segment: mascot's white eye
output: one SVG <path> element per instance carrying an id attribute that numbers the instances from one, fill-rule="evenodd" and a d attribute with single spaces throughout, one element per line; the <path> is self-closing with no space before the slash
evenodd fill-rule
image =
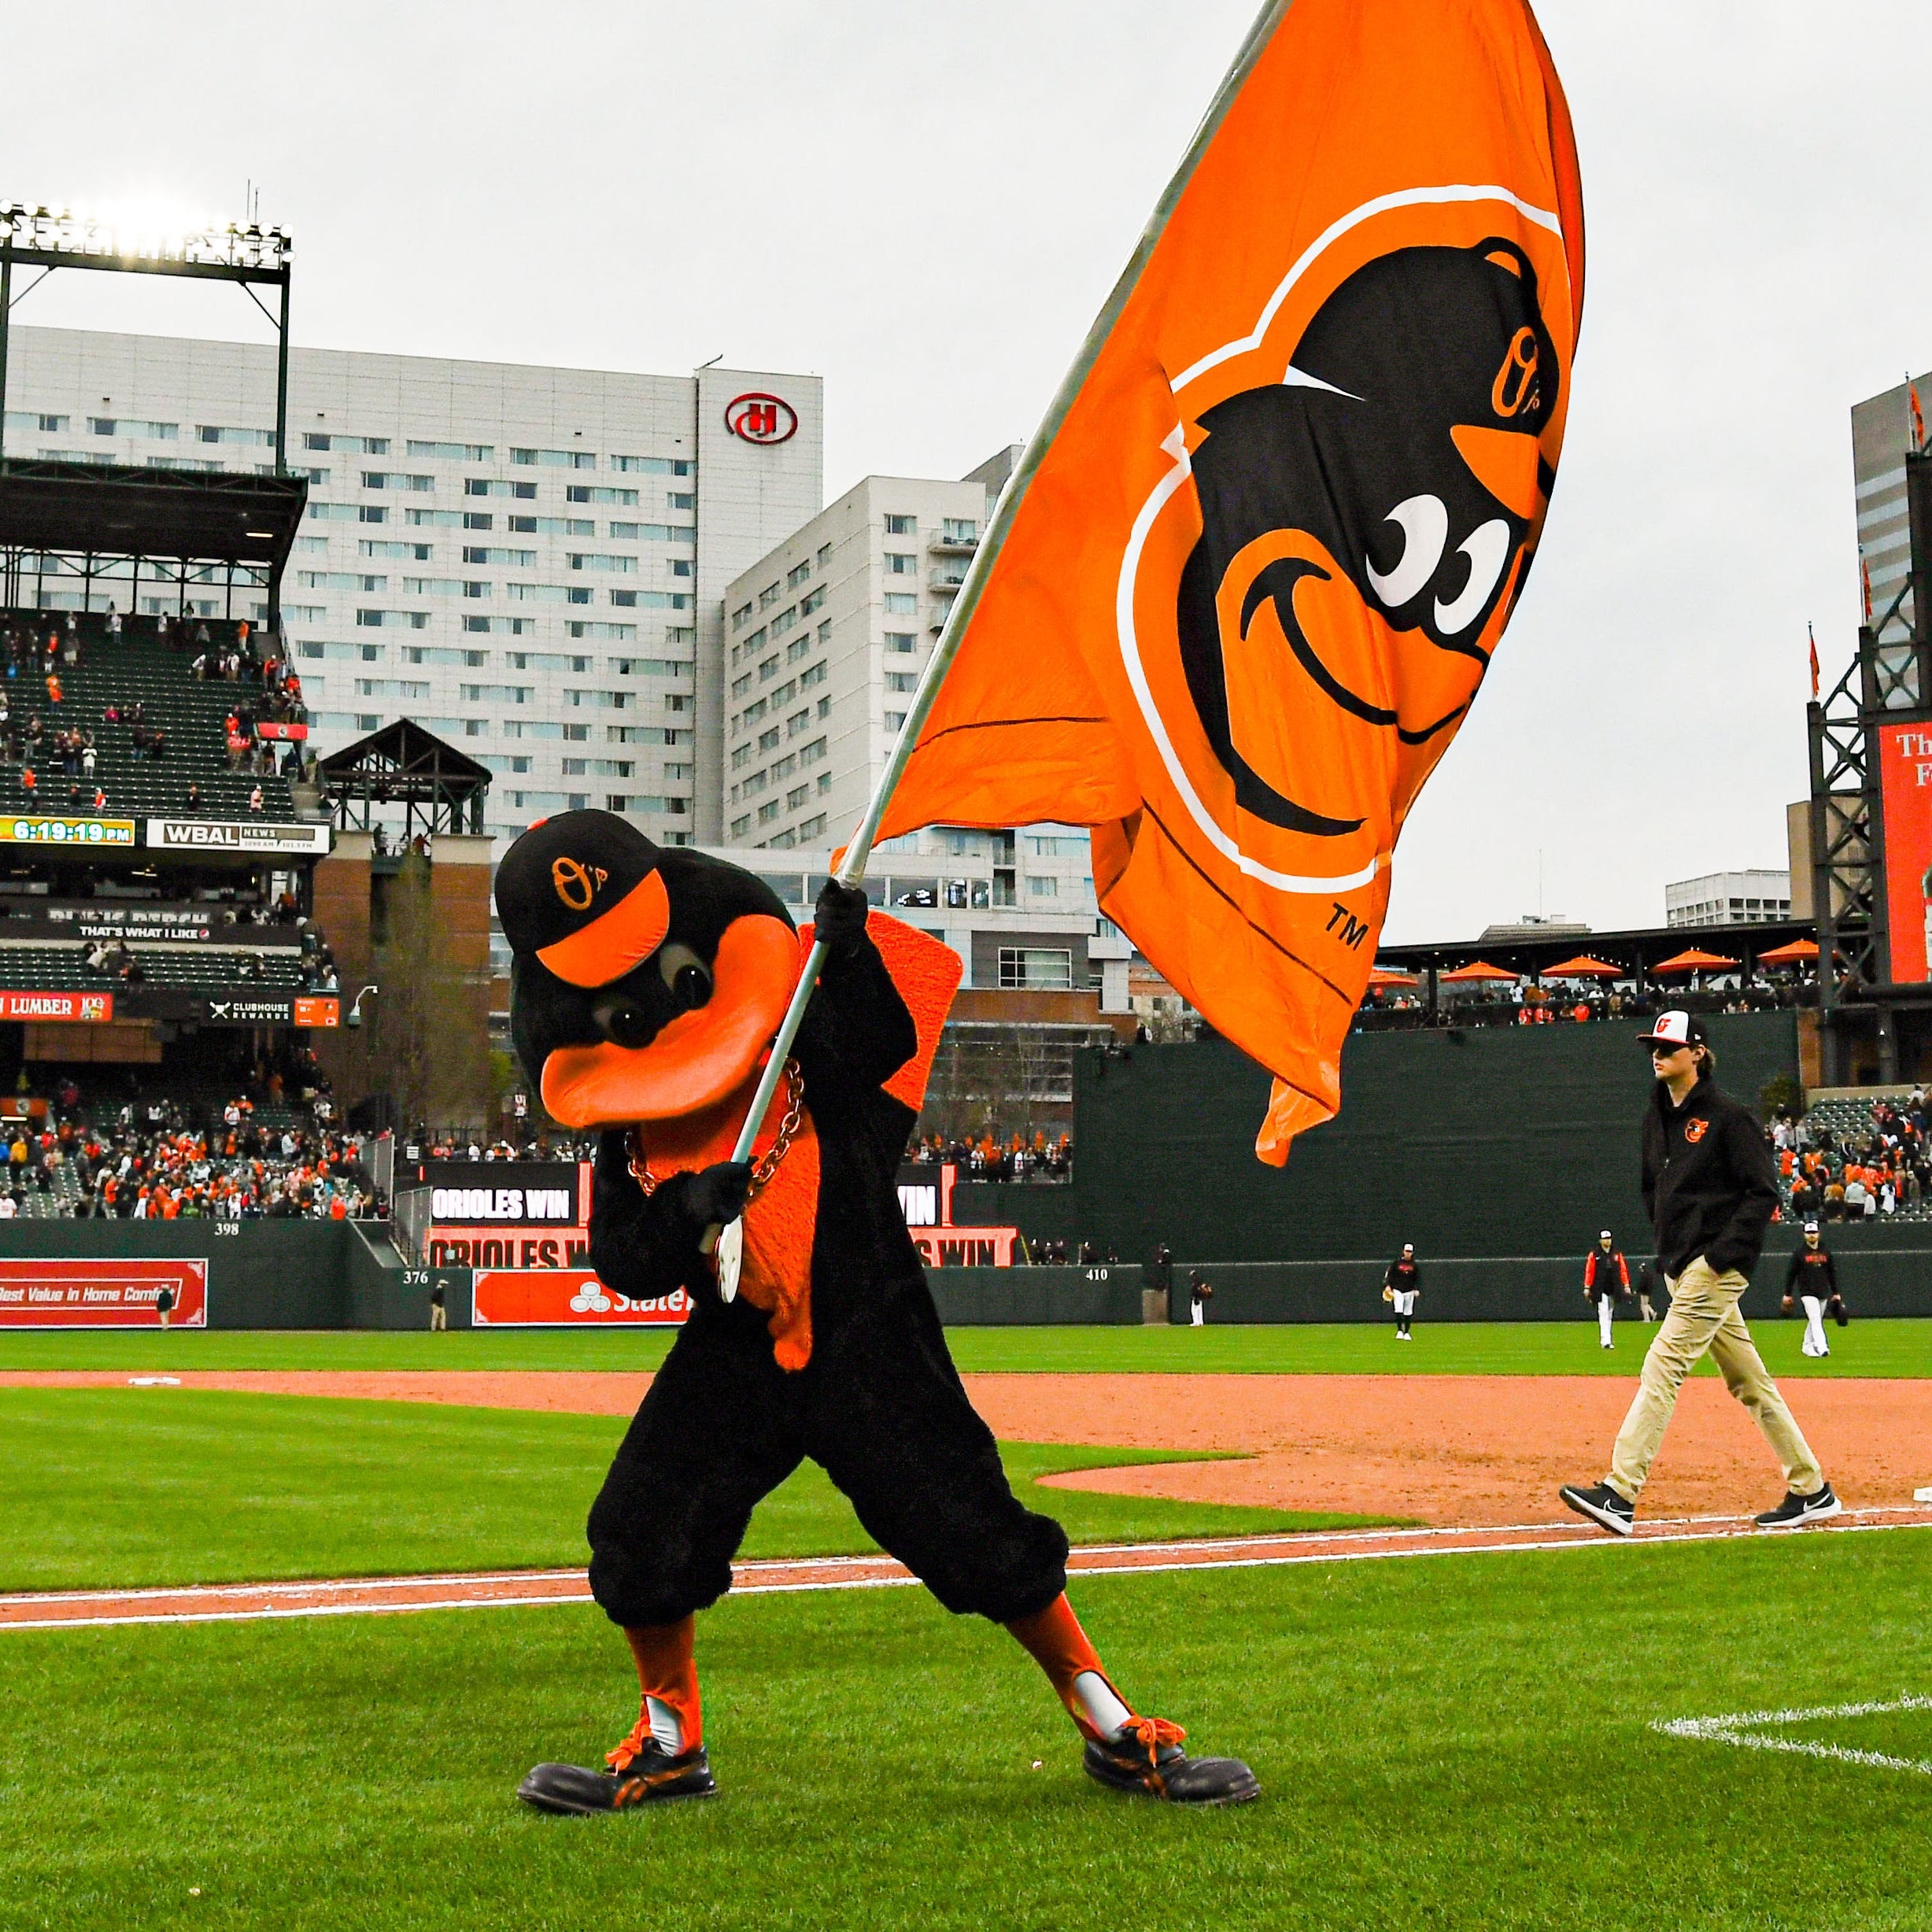
<path id="1" fill-rule="evenodd" d="M 713 986 L 712 973 L 692 948 L 681 943 L 673 943 L 661 948 L 659 968 L 664 983 L 682 1010 L 692 1010 L 706 1005 L 711 996 Z"/>
<path id="2" fill-rule="evenodd" d="M 1480 613 L 1499 580 L 1510 549 L 1510 532 L 1508 523 L 1498 518 L 1481 524 L 1458 549 L 1470 561 L 1469 579 L 1461 593 L 1449 604 L 1437 600 L 1434 610 L 1439 627 L 1445 634 L 1454 635 L 1467 627 Z"/>
<path id="3" fill-rule="evenodd" d="M 1395 567 L 1386 574 L 1378 572 L 1371 563 L 1365 565 L 1369 580 L 1385 605 L 1393 610 L 1410 602 L 1431 580 L 1442 558 L 1448 533 L 1448 512 L 1442 500 L 1431 494 L 1421 494 L 1404 501 L 1391 511 L 1384 521 L 1397 524 L 1404 533 L 1404 549 Z"/>

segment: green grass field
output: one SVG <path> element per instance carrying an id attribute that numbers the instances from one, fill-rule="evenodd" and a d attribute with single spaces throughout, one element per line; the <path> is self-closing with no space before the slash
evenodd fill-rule
<path id="1" fill-rule="evenodd" d="M 514 1802 L 516 1779 L 541 1757 L 593 1761 L 630 1724 L 636 1690 L 620 1638 L 586 1605 L 0 1635 L 0 1932 L 205 1926 L 228 1932 L 571 1932 L 605 1922 L 734 1928 L 1205 1926 L 1332 1932 L 1925 1932 L 1932 1924 L 1932 1776 L 1660 1734 L 1660 1721 L 1899 1699 L 1932 1691 L 1932 1532 L 1891 1530 L 1696 1546 L 1591 1542 L 1566 1551 L 1087 1578 L 1073 1587 L 1083 1617 L 1129 1695 L 1257 1767 L 1263 1799 L 1228 1814 L 1190 1815 L 1104 1793 L 1081 1776 L 1073 1735 L 1032 1666 L 1001 1631 L 946 1614 L 917 1589 L 728 1598 L 700 1620 L 708 1738 L 723 1795 L 709 1804 L 588 1821 L 540 1818 Z M 179 1389 L 0 1389 L 0 1587 L 46 1588 L 582 1562 L 582 1523 L 622 1419 Z M 659 1351 L 629 1335 L 214 1335 L 9 1337 L 9 1366 L 642 1367 Z M 1361 1372 L 1395 1365 L 1381 1328 L 953 1332 L 970 1367 Z M 1005 1444 L 1016 1487 L 1082 1540 L 1127 1540 L 1339 1520 L 1032 1487 L 1047 1471 L 1162 1457 L 1122 1450 Z M 1601 1358 L 1590 1331 L 1420 1328 L 1404 1372 L 1635 1372 L 1638 1350 Z M 808 1465 L 759 1511 L 748 1554 L 822 1554 L 867 1546 L 842 1498 Z M 1932 1709 L 1893 1709 L 1783 1727 L 1790 1741 L 1932 1763 Z M 1925 1374 L 1932 1324 L 1866 1323 L 1835 1335 L 1831 1371 Z M 1796 1324 L 1760 1328 L 1777 1372 L 1798 1372 Z"/>
<path id="2" fill-rule="evenodd" d="M 1313 1932 L 1923 1932 L 1932 1912 L 1932 1780 L 1907 1773 L 1660 1736 L 1653 1720 L 1895 1697 L 1932 1683 L 1932 1535 L 1899 1531 L 1697 1546 L 1597 1545 L 1567 1553 L 1092 1579 L 1075 1590 L 1081 1614 L 1130 1695 L 1256 1765 L 1264 1797 L 1232 1812 L 1193 1816 L 1106 1793 L 1080 1776 L 1072 1734 L 1030 1665 L 1000 1631 L 946 1615 L 913 1590 L 727 1601 L 700 1621 L 708 1738 L 723 1793 L 711 1803 L 586 1821 L 540 1818 L 513 1802 L 515 1781 L 539 1757 L 593 1758 L 627 1726 L 636 1695 L 616 1634 L 586 1608 L 0 1635 L 0 1926 L 59 1932 L 93 1927 L 571 1932 L 599 1923 L 729 1927 L 1248 1927 Z M 1856 1744 L 1932 1758 L 1932 1712 L 1859 1731 Z"/>
<path id="3" fill-rule="evenodd" d="M 8 1472 L 0 1524 L 0 1590 L 39 1590 L 582 1564 L 584 1520 L 626 1424 L 623 1419 L 191 1390 L 0 1390 L 0 1467 Z M 1036 1488 L 1037 1476 L 1076 1468 L 1200 1458 L 1140 1450 L 1009 1443 L 1001 1451 L 1021 1499 L 1061 1520 L 1075 1542 L 1128 1541 L 1362 1525 L 1371 1519 Z M 758 1509 L 744 1547 L 747 1557 L 812 1556 L 876 1549 L 822 1471 L 807 1463 Z"/>
<path id="4" fill-rule="evenodd" d="M 1594 1319 L 1568 1323 L 1436 1324 L 1419 1318 L 1413 1345 L 1398 1350 L 1389 1324 L 1110 1328 L 952 1328 L 947 1335 L 955 1359 L 963 1372 L 1557 1374 L 1635 1375 L 1649 1333 L 1640 1323 L 1619 1323 L 1616 1350 L 1600 1350 Z M 146 1331 L 0 1333 L 0 1371 L 104 1369 L 146 1372 L 183 1367 L 235 1370 L 642 1370 L 656 1367 L 671 1343 L 670 1332 L 483 1331 L 452 1332 Z M 1830 1331 L 1834 1354 L 1815 1363 L 1801 1356 L 1801 1321 L 1757 1321 L 1752 1332 L 1777 1376 L 1932 1376 L 1932 1320 L 1879 1320 Z"/>

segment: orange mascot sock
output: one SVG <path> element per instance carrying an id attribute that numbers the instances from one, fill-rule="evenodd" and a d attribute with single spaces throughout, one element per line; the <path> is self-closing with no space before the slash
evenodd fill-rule
<path id="1" fill-rule="evenodd" d="M 641 1693 L 639 1720 L 633 1735 L 640 1743 L 648 1734 L 674 1756 L 696 1748 L 702 1742 L 701 1704 L 694 1657 L 695 1616 L 689 1615 L 674 1624 L 626 1627 L 625 1633 L 637 1665 Z"/>
<path id="2" fill-rule="evenodd" d="M 1106 1676 L 1101 1661 L 1080 1624 L 1064 1592 L 1044 1609 L 1030 1616 L 1011 1621 L 1005 1626 L 1040 1666 L 1081 1733 L 1090 1738 L 1110 1742 L 1135 1716 Z"/>

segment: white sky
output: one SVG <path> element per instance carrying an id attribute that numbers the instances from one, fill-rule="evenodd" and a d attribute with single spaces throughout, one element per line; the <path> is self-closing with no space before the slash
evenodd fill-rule
<path id="1" fill-rule="evenodd" d="M 298 244 L 294 334 L 305 344 L 676 372 L 711 357 L 826 377 L 828 499 L 865 472 L 954 475 L 1031 431 L 1251 17 L 1250 0 L 981 0 L 953 7 L 867 0 L 528 5 L 133 6 L 72 1 L 9 18 L 8 113 L 0 121 L 0 197 L 89 208 L 134 200 L 230 219 L 250 180 Z M 1904 4 L 1545 0 L 1539 11 L 1576 118 L 1590 232 L 1588 296 L 1564 467 L 1537 571 L 1475 711 L 1415 811 L 1397 859 L 1389 939 L 1454 938 L 1539 906 L 1564 911 L 1600 927 L 1661 922 L 1663 882 L 1708 870 L 1785 863 L 1784 804 L 1805 792 L 1805 622 L 1816 622 L 1828 682 L 1851 654 L 1858 613 L 1848 410 L 1931 358 L 1932 253 L 1922 245 L 1928 163 L 1910 79 L 1923 9 Z M 16 310 L 17 322 L 264 338 L 241 292 L 65 275 Z"/>

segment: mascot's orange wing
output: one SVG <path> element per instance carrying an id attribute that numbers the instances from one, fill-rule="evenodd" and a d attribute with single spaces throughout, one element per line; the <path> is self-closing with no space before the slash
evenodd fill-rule
<path id="1" fill-rule="evenodd" d="M 931 935 L 877 911 L 868 914 L 866 929 L 914 1021 L 918 1040 L 916 1054 L 885 1084 L 885 1091 L 917 1113 L 921 1106 L 947 1016 L 964 972 L 959 954 Z M 809 923 L 800 929 L 801 962 L 812 944 L 814 928 Z"/>

